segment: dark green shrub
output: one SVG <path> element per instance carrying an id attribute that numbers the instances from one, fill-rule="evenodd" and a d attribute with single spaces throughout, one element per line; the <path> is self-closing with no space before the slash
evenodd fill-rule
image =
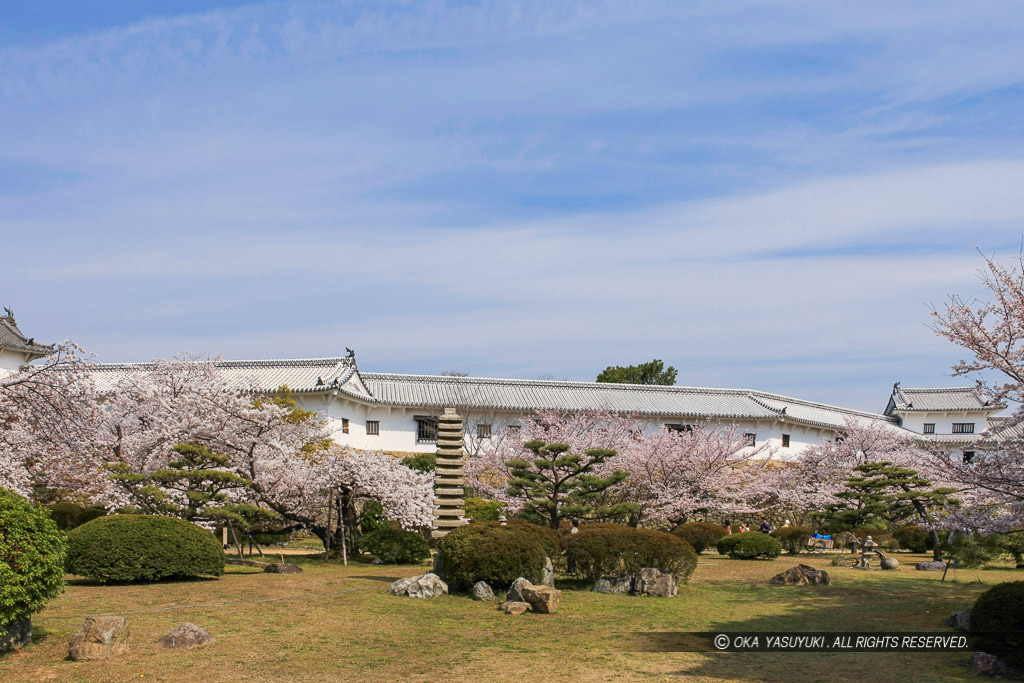
<path id="1" fill-rule="evenodd" d="M 220 543 L 213 534 L 191 523 L 176 518 L 140 515 L 114 515 L 96 519 L 71 531 L 68 536 L 67 572 L 106 581 L 152 581 L 210 575 L 223 575 L 225 560 Z"/>
<path id="2" fill-rule="evenodd" d="M 385 514 L 384 509 L 382 504 L 376 501 L 366 501 L 363 504 L 358 520 L 361 533 L 366 534 L 379 529 L 389 528 L 390 523 Z"/>
<path id="3" fill-rule="evenodd" d="M 672 533 L 690 544 L 696 553 L 701 553 L 706 549 L 713 546 L 721 538 L 727 535 L 726 528 L 710 522 L 690 522 L 681 525 L 672 530 Z"/>
<path id="4" fill-rule="evenodd" d="M 633 574 L 646 567 L 654 567 L 673 574 L 681 582 L 685 583 L 696 567 L 697 557 L 692 547 L 679 537 L 662 531 L 607 524 L 595 524 L 581 527 L 579 533 L 570 536 L 567 542 L 567 553 L 570 562 L 574 562 L 578 573 L 589 581 L 595 581 L 603 576 Z"/>
<path id="5" fill-rule="evenodd" d="M 108 513 L 105 508 L 95 506 L 85 507 L 74 503 L 62 502 L 49 505 L 46 509 L 61 531 L 69 531 L 98 517 L 104 516 Z"/>
<path id="6" fill-rule="evenodd" d="M 397 527 L 388 527 L 369 532 L 358 539 L 357 544 L 359 550 L 375 556 L 385 563 L 390 564 L 411 564 L 421 562 L 430 556 L 429 545 L 420 533 L 405 531 Z"/>
<path id="7" fill-rule="evenodd" d="M 907 525 L 895 531 L 893 536 L 899 543 L 901 548 L 917 553 L 923 553 L 932 549 L 932 543 L 929 531 L 918 525 Z"/>
<path id="8" fill-rule="evenodd" d="M 523 519 L 518 518 L 514 518 L 507 521 L 506 525 L 526 533 L 533 535 L 541 544 L 545 551 L 546 555 L 554 560 L 562 553 L 562 546 L 559 533 L 547 526 L 534 524 Z"/>
<path id="9" fill-rule="evenodd" d="M 421 473 L 428 473 L 436 471 L 436 453 L 420 453 L 414 455 L 406 456 L 400 461 L 402 465 Z"/>
<path id="10" fill-rule="evenodd" d="M 533 583 L 541 583 L 544 577 L 545 549 L 538 534 L 520 525 L 503 526 L 497 523 L 474 523 L 457 528 L 439 541 L 438 548 L 442 561 L 445 580 L 453 590 L 467 590 L 478 581 L 485 581 L 499 592 L 521 575 Z"/>
<path id="11" fill-rule="evenodd" d="M 1024 532 L 1020 531 L 1003 535 L 999 539 L 998 544 L 1002 553 L 1012 558 L 1017 569 L 1024 569 Z"/>
<path id="12" fill-rule="evenodd" d="M 12 491 L 0 488 L 0 634 L 4 633 L 14 624 L 30 617 L 42 609 L 45 602 L 57 596 L 64 588 L 64 566 L 66 550 L 66 539 L 44 507 L 35 505 Z"/>
<path id="13" fill-rule="evenodd" d="M 767 534 L 756 532 L 749 532 L 725 537 L 718 542 L 717 547 L 720 554 L 726 554 L 735 559 L 753 559 L 757 558 L 774 559 L 782 553 L 782 547 L 779 541 Z"/>
<path id="14" fill-rule="evenodd" d="M 771 536 L 780 542 L 781 546 L 790 554 L 798 554 L 805 549 L 808 541 L 813 534 L 812 530 L 808 528 L 799 526 L 791 526 L 787 527 L 781 527 L 772 532 Z"/>
<path id="15" fill-rule="evenodd" d="M 975 638 L 974 648 L 1000 656 L 1013 666 L 1024 667 L 1024 580 L 998 584 L 984 592 L 977 600 L 971 611 L 970 620 L 971 633 Z"/>
<path id="16" fill-rule="evenodd" d="M 466 499 L 464 509 L 466 517 L 476 522 L 492 522 L 497 521 L 506 505 L 497 501 L 471 497 Z"/>
<path id="17" fill-rule="evenodd" d="M 837 550 L 844 551 L 851 550 L 851 544 L 857 540 L 855 535 L 849 531 L 839 531 L 841 532 L 831 534 L 834 548 Z"/>
<path id="18" fill-rule="evenodd" d="M 853 532 L 859 541 L 865 540 L 867 536 L 871 536 L 873 541 L 880 544 L 892 537 L 891 533 L 884 529 L 878 528 L 856 528 Z"/>

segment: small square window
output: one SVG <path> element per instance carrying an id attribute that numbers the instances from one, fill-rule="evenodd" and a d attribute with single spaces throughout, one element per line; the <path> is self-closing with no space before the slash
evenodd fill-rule
<path id="1" fill-rule="evenodd" d="M 935 434 L 935 423 L 925 423 L 923 426 L 923 433 L 928 434 Z"/>
<path id="2" fill-rule="evenodd" d="M 507 428 L 508 433 L 513 434 L 519 434 L 521 431 L 521 425 L 509 425 Z"/>
<path id="3" fill-rule="evenodd" d="M 678 432 L 683 432 L 685 433 L 692 432 L 694 426 L 687 424 L 666 424 L 665 426 L 669 431 Z"/>
<path id="4" fill-rule="evenodd" d="M 343 417 L 341 421 L 342 423 L 342 433 L 346 434 L 350 433 L 350 428 L 349 419 Z"/>
<path id="5" fill-rule="evenodd" d="M 744 441 L 746 446 L 756 446 L 756 433 L 744 433 Z"/>
<path id="6" fill-rule="evenodd" d="M 380 423 L 379 421 L 366 421 L 366 431 L 367 435 L 379 435 Z"/>
<path id="7" fill-rule="evenodd" d="M 967 434 L 974 433 L 974 423 L 953 423 L 952 428 L 952 433 L 957 434 Z"/>
<path id="8" fill-rule="evenodd" d="M 963 451 L 963 464 L 970 464 L 973 460 L 975 455 L 975 451 Z"/>
<path id="9" fill-rule="evenodd" d="M 437 428 L 438 422 L 432 418 L 425 418 L 421 419 L 416 419 L 417 425 L 417 443 L 432 443 L 437 441 Z"/>
<path id="10" fill-rule="evenodd" d="M 491 424 L 477 424 L 477 438 L 484 439 L 491 438 L 492 426 Z"/>
<path id="11" fill-rule="evenodd" d="M 788 434 L 782 434 L 782 448 L 786 448 L 790 447 L 790 435 Z"/>

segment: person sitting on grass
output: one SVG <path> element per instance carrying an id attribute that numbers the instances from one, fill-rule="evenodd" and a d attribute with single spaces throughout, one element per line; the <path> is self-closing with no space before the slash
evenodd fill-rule
<path id="1" fill-rule="evenodd" d="M 766 534 L 770 534 L 772 530 L 771 525 L 765 517 L 763 517 L 759 528 L 759 531 Z"/>

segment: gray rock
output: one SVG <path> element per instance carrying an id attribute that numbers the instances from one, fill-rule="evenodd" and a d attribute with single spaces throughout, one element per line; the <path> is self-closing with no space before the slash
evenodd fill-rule
<path id="1" fill-rule="evenodd" d="M 899 562 L 896 558 L 888 557 L 884 557 L 880 562 L 880 566 L 882 570 L 895 570 L 899 567 Z"/>
<path id="2" fill-rule="evenodd" d="M 550 557 L 545 556 L 545 561 L 543 583 L 544 586 L 554 587 L 554 569 L 552 561 Z"/>
<path id="3" fill-rule="evenodd" d="M 613 594 L 627 595 L 631 593 L 633 589 L 633 577 L 629 575 L 617 576 L 603 577 L 596 582 L 593 588 L 594 592 Z"/>
<path id="4" fill-rule="evenodd" d="M 800 564 L 785 571 L 775 576 L 768 582 L 775 585 L 826 585 L 830 583 L 830 577 L 826 571 L 822 570 L 818 570 L 813 567 L 808 565 Z"/>
<path id="5" fill-rule="evenodd" d="M 448 594 L 448 587 L 437 575 L 429 573 L 422 575 L 400 579 L 391 584 L 389 591 L 394 595 L 428 599 Z"/>
<path id="6" fill-rule="evenodd" d="M 974 652 L 970 663 L 971 672 L 977 675 L 996 675 L 1002 672 L 1006 668 L 1006 664 L 993 655 L 985 652 Z"/>
<path id="7" fill-rule="evenodd" d="M 655 568 L 643 568 L 634 576 L 633 589 L 634 594 L 642 596 L 648 595 L 658 597 L 672 597 L 676 595 L 678 590 L 678 585 L 673 575 Z"/>
<path id="8" fill-rule="evenodd" d="M 438 553 L 434 555 L 433 560 L 432 568 L 429 573 L 434 574 L 443 579 L 444 578 L 443 563 L 442 555 Z"/>
<path id="9" fill-rule="evenodd" d="M 6 633 L 0 634 L 0 654 L 13 650 L 18 650 L 25 645 L 31 642 L 32 634 L 31 619 L 27 618 L 13 624 Z"/>
<path id="10" fill-rule="evenodd" d="M 519 577 L 512 582 L 507 592 L 506 599 L 507 601 L 516 602 L 525 602 L 522 592 L 522 587 L 531 584 L 525 577 Z"/>
<path id="11" fill-rule="evenodd" d="M 158 640 L 158 644 L 166 648 L 181 649 L 190 649 L 205 646 L 216 641 L 205 629 L 187 621 L 182 625 L 173 629 Z"/>
<path id="12" fill-rule="evenodd" d="M 928 561 L 915 564 L 915 569 L 921 571 L 944 571 L 946 568 L 946 563 L 939 561 Z"/>
<path id="13" fill-rule="evenodd" d="M 494 593 L 490 586 L 484 581 L 478 581 L 473 587 L 472 594 L 474 599 L 480 601 L 493 601 L 495 597 Z"/>
<path id="14" fill-rule="evenodd" d="M 69 641 L 69 658 L 76 661 L 83 660 L 102 660 L 126 653 L 129 648 L 129 629 L 125 618 L 116 616 L 105 616 L 101 617 L 87 617 L 81 629 Z"/>
<path id="15" fill-rule="evenodd" d="M 380 557 L 376 557 L 372 560 L 371 564 L 376 565 L 381 565 L 385 564 L 384 561 L 379 558 Z"/>
<path id="16" fill-rule="evenodd" d="M 946 623 L 950 626 L 960 631 L 966 632 L 970 632 L 970 625 L 971 609 L 966 610 L 953 611 L 948 619 Z"/>
<path id="17" fill-rule="evenodd" d="M 502 603 L 499 607 L 500 610 L 508 614 L 517 615 L 533 610 L 532 609 L 529 603 L 521 601 L 507 601 Z"/>
<path id="18" fill-rule="evenodd" d="M 266 566 L 263 573 L 291 574 L 303 573 L 302 568 L 293 564 L 277 562 L 279 563 L 272 563 Z"/>

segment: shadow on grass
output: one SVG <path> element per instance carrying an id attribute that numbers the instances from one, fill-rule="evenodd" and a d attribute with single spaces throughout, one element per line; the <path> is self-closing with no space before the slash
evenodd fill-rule
<path id="1" fill-rule="evenodd" d="M 712 622 L 704 630 L 709 633 L 799 632 L 817 635 L 838 632 L 876 633 L 906 631 L 956 633 L 944 623 L 951 610 L 970 608 L 980 590 L 971 584 L 938 584 L 931 582 L 887 581 L 883 574 L 860 581 L 841 571 L 835 571 L 832 586 L 776 586 L 743 582 L 723 582 L 716 587 L 734 610 L 758 612 L 763 605 L 784 600 L 792 607 L 784 613 Z M 685 678 L 762 681 L 830 680 L 836 678 L 890 680 L 946 680 L 967 675 L 966 665 L 970 658 L 967 653 L 801 652 L 718 652 L 704 650 L 705 654 L 696 665 L 671 674 Z M 625 639 L 633 652 L 694 652 L 695 638 L 689 633 L 636 633 Z"/>
<path id="2" fill-rule="evenodd" d="M 197 577 L 169 577 L 165 579 L 155 580 L 119 581 L 107 580 L 82 577 L 66 579 L 65 583 L 70 586 L 135 586 L 155 584 L 198 583 L 213 582 L 218 581 L 221 577 L 211 576 L 199 576 Z M 240 574 L 233 571 L 232 574 Z"/>
<path id="3" fill-rule="evenodd" d="M 407 577 L 397 576 L 364 575 L 354 575 L 349 578 L 356 579 L 361 579 L 390 583 Z"/>

